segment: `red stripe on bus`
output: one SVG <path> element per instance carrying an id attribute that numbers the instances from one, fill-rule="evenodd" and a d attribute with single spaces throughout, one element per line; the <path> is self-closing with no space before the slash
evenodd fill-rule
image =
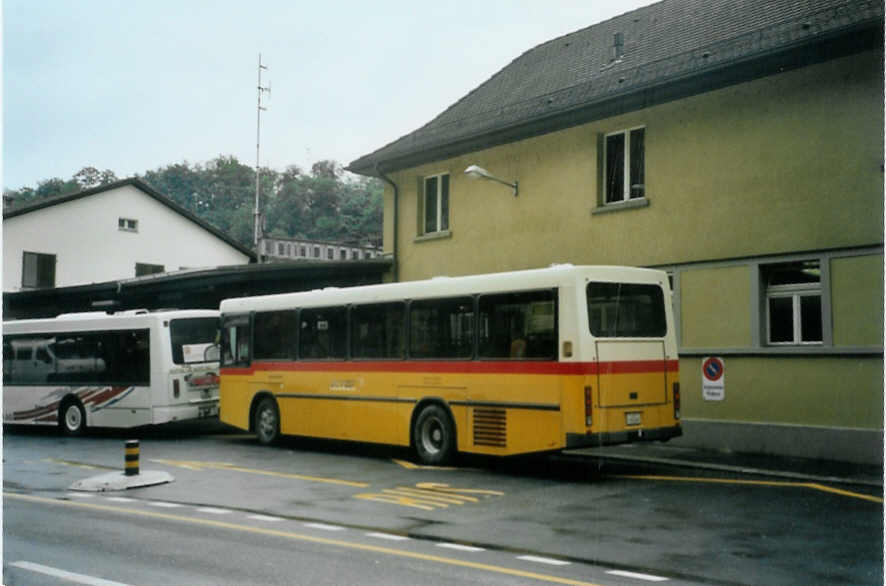
<path id="1" fill-rule="evenodd" d="M 375 372 L 473 374 L 526 374 L 559 375 L 634 374 L 664 372 L 679 372 L 679 360 L 642 360 L 640 361 L 576 362 L 443 361 L 339 361 L 257 362 L 249 367 L 226 367 L 221 369 L 221 375 L 251 375 L 258 371 L 325 372 Z"/>

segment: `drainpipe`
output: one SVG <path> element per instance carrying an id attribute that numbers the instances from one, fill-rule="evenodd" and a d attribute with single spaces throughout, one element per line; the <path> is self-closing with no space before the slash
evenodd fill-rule
<path id="1" fill-rule="evenodd" d="M 390 178 L 383 174 L 378 163 L 376 163 L 375 168 L 376 174 L 393 188 L 393 203 L 394 207 L 393 214 L 393 266 L 392 270 L 393 282 L 399 282 L 398 254 L 399 198 L 399 193 L 398 186 Z"/>

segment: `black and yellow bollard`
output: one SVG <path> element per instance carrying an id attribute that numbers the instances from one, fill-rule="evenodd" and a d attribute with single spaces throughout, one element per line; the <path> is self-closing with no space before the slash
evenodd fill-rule
<path id="1" fill-rule="evenodd" d="M 140 451 L 139 444 L 139 440 L 127 440 L 125 443 L 125 476 L 132 476 L 139 475 L 139 457 Z"/>

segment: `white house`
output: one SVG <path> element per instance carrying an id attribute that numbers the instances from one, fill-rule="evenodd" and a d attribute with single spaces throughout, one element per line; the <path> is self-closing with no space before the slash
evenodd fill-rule
<path id="1" fill-rule="evenodd" d="M 7 291 L 97 283 L 183 269 L 243 264 L 253 261 L 255 257 L 253 252 L 135 177 L 77 193 L 50 198 L 3 214 L 3 290 Z"/>

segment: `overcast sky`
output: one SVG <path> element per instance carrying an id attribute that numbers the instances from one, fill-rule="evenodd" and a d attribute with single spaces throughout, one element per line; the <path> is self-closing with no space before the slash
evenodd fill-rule
<path id="1" fill-rule="evenodd" d="M 269 69 L 263 73 L 263 85 L 271 85 L 261 126 L 261 165 L 281 170 L 293 163 L 307 170 L 314 161 L 331 158 L 344 165 L 420 127 L 527 50 L 543 42 L 653 2 L 649 0 L 381 0 L 377 1 L 295 0 L 1 0 L 3 4 L 3 187 L 16 190 L 56 176 L 66 180 L 84 166 L 113 170 L 120 179 L 178 162 L 203 163 L 221 155 L 235 155 L 243 164 L 255 165 L 258 54 Z"/>

